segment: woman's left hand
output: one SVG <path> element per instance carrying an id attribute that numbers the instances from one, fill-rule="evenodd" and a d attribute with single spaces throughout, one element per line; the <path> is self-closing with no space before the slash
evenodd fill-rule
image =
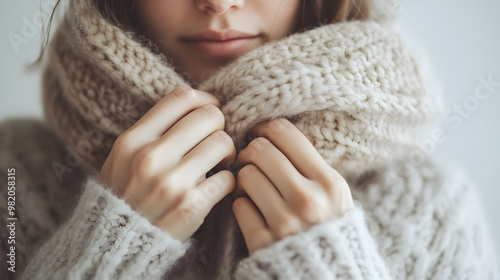
<path id="1" fill-rule="evenodd" d="M 354 207 L 350 189 L 344 178 L 335 170 L 328 165 L 307 138 L 290 122 L 284 118 L 279 118 L 271 121 L 258 124 L 250 132 L 251 136 L 257 136 L 237 155 L 236 162 L 242 167 L 236 177 L 236 193 L 244 191 L 249 197 L 239 197 L 234 200 L 232 208 L 243 235 L 250 254 L 261 248 L 266 247 L 287 236 L 306 230 L 311 226 L 341 216 Z"/>

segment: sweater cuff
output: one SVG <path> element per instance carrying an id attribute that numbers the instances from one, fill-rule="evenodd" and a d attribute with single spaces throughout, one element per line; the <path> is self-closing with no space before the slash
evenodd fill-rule
<path id="1" fill-rule="evenodd" d="M 27 267 L 24 278 L 31 279 L 56 279 L 78 278 L 120 279 L 124 277 L 139 279 L 159 279 L 176 260 L 183 256 L 192 243 L 191 239 L 185 242 L 175 239 L 167 232 L 155 226 L 148 220 L 130 207 L 124 200 L 117 197 L 109 190 L 100 184 L 95 176 L 89 176 L 85 182 L 83 193 L 72 216 L 42 247 Z"/>
<path id="2" fill-rule="evenodd" d="M 355 208 L 345 213 L 339 218 L 315 225 L 305 231 L 284 238 L 264 248 L 259 249 L 239 263 L 235 273 L 236 279 L 391 279 L 389 271 L 377 250 L 377 246 L 369 232 L 365 222 L 365 215 L 360 204 L 356 203 Z"/>

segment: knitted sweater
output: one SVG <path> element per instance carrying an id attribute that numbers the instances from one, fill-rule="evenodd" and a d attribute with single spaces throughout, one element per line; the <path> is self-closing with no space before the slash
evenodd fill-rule
<path id="1" fill-rule="evenodd" d="M 6 256 L 9 246 L 5 241 L 8 234 L 3 227 L 1 249 L 3 260 L 0 266 L 4 279 L 19 279 L 25 269 L 25 279 L 454 279 L 499 279 L 493 247 L 481 210 L 476 189 L 458 168 L 445 167 L 448 163 L 429 160 L 418 166 L 405 162 L 392 162 L 364 174 L 349 184 L 356 203 L 356 209 L 335 220 L 315 226 L 304 232 L 288 237 L 237 262 L 229 249 L 230 245 L 242 242 L 234 221 L 230 219 L 213 233 L 221 246 L 210 256 L 219 267 L 213 268 L 194 261 L 202 240 L 182 244 L 157 228 L 81 170 L 67 165 L 69 153 L 50 130 L 44 122 L 37 120 L 14 119 L 0 123 L 1 176 L 4 183 L 7 168 L 16 168 L 16 260 L 15 273 L 7 272 Z M 71 171 L 61 183 L 53 170 L 54 163 L 66 165 Z M 2 191 L 0 198 L 1 219 L 7 221 L 6 192 Z M 234 265 L 238 268 L 236 275 L 230 276 Z M 230 212 L 230 205 L 226 205 L 225 211 Z"/>
<path id="2" fill-rule="evenodd" d="M 418 147 L 418 137 L 425 137 L 433 128 L 442 109 L 440 96 L 426 81 L 426 73 L 398 35 L 373 21 L 358 21 L 326 25 L 267 44 L 252 51 L 221 69 L 196 87 L 218 96 L 226 121 L 225 131 L 234 139 L 238 152 L 246 145 L 246 132 L 259 122 L 285 116 L 307 137 L 326 161 L 346 178 L 355 202 L 354 209 L 337 218 L 316 225 L 302 232 L 287 237 L 249 256 L 240 230 L 231 210 L 232 196 L 228 195 L 214 207 L 199 230 L 187 242 L 181 242 L 153 225 L 105 186 L 98 183 L 96 177 L 116 138 L 159 100 L 178 85 L 189 85 L 150 43 L 132 33 L 124 32 L 101 17 L 91 1 L 73 0 L 50 45 L 49 58 L 43 77 L 43 101 L 45 120 L 9 120 L 0 124 L 0 164 L 3 169 L 15 168 L 16 194 L 16 272 L 6 275 L 31 279 L 404 279 L 498 279 L 496 256 L 475 188 L 459 167 L 424 154 Z M 2 191 L 0 209 L 2 219 L 7 220 L 7 193 Z M 10 251 L 10 244 L 2 241 L 1 248 L 4 258 Z M 1 270 L 6 271 L 10 264 L 3 260 Z M 12 234 L 2 228 L 2 239 Z M 2 180 L 7 182 L 6 172 L 1 172 Z"/>

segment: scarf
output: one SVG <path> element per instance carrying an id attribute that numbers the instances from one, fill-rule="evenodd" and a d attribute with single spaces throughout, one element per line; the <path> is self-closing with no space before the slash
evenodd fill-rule
<path id="1" fill-rule="evenodd" d="M 358 174 L 379 164 L 406 155 L 418 145 L 417 137 L 435 123 L 442 110 L 441 96 L 429 90 L 419 63 L 398 35 L 374 20 L 354 21 L 323 25 L 258 47 L 220 69 L 198 85 L 192 85 L 176 72 L 166 56 L 159 53 L 151 43 L 140 39 L 132 32 L 122 30 L 100 15 L 93 1 L 73 0 L 70 5 L 49 46 L 49 60 L 44 69 L 42 81 L 42 99 L 45 118 L 58 137 L 66 144 L 66 149 L 77 157 L 86 171 L 94 174 L 99 172 L 117 137 L 132 125 L 158 101 L 178 86 L 190 86 L 211 93 L 221 101 L 221 110 L 225 117 L 225 129 L 240 150 L 245 144 L 245 135 L 254 125 L 283 116 L 291 121 L 310 141 L 329 165 L 346 177 Z"/>

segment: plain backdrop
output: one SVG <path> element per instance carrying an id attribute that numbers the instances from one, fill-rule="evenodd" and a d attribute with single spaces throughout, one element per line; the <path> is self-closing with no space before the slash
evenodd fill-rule
<path id="1" fill-rule="evenodd" d="M 446 98 L 446 108 L 451 110 L 473 99 L 475 90 L 481 83 L 481 79 L 490 79 L 500 84 L 500 18 L 497 14 L 500 10 L 500 0 L 443 0 L 439 1 L 425 0 L 393 0 L 397 4 L 387 8 L 388 15 L 396 16 L 394 24 L 408 36 L 419 43 L 427 53 L 438 77 L 443 82 Z M 460 164 L 479 189 L 486 216 L 496 243 L 497 252 L 500 252 L 500 167 L 500 124 L 500 86 L 495 86 L 489 99 L 480 102 L 473 110 L 469 110 L 458 127 L 449 122 L 445 122 L 446 141 L 438 145 L 435 153 Z M 39 73 L 23 73 L 23 66 L 37 57 L 40 46 L 41 27 L 39 26 L 40 0 L 25 0 L 23 1 L 3 1 L 0 5 L 0 47 L 1 51 L 0 78 L 1 91 L 0 96 L 0 121 L 6 118 L 21 116 L 42 117 L 40 90 Z M 23 43 L 14 44 L 10 41 L 17 35 L 24 38 Z M 42 11 L 43 18 L 47 19 L 47 14 Z M 31 24 L 34 29 L 25 27 Z"/>

